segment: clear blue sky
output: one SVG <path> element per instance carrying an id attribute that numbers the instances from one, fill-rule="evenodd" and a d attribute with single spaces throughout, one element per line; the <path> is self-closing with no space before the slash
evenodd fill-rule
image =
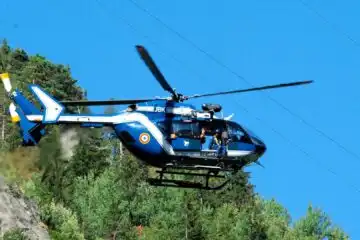
<path id="1" fill-rule="evenodd" d="M 295 220 L 304 215 L 309 204 L 320 207 L 354 239 L 360 239 L 360 230 L 358 226 L 360 194 L 351 185 L 360 186 L 359 176 L 360 160 L 348 153 L 289 113 L 269 98 L 274 99 L 360 156 L 358 145 L 360 113 L 358 92 L 360 75 L 359 68 L 359 47 L 342 33 L 360 41 L 359 20 L 360 1 L 351 0 L 344 2 L 329 0 L 307 0 L 328 22 L 309 10 L 298 0 L 215 1 L 153 1 L 137 0 L 140 5 L 222 62 L 253 85 L 260 85 L 309 79 L 315 80 L 314 84 L 301 87 L 273 90 L 263 93 L 250 93 L 239 95 L 208 98 L 206 102 L 215 102 L 223 105 L 225 114 L 235 113 L 235 120 L 240 121 L 263 138 L 269 149 L 261 161 L 267 168 L 251 167 L 252 181 L 256 186 L 256 191 L 266 199 L 274 198 L 288 209 Z M 142 44 L 146 46 L 171 84 L 184 94 L 198 93 L 249 87 L 247 83 L 216 63 L 128 1 L 106 0 L 103 8 L 94 0 L 30 1 L 20 0 L 16 1 L 4 0 L 0 4 L 0 38 L 7 38 L 13 47 L 21 47 L 33 54 L 38 53 L 57 63 L 70 64 L 73 75 L 88 92 L 90 99 L 149 97 L 166 95 L 135 52 L 134 44 Z M 136 30 L 129 27 L 123 19 L 132 25 Z M 197 105 L 203 101 L 193 101 Z M 332 174 L 329 169 L 337 173 Z"/>

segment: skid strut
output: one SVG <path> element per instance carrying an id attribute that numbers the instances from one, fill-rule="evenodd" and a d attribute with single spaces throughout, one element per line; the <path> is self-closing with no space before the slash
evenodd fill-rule
<path id="1" fill-rule="evenodd" d="M 219 169 L 208 168 L 206 169 L 207 173 L 190 172 L 186 172 L 176 171 L 167 170 L 167 168 L 162 168 L 164 169 L 156 171 L 158 178 L 148 178 L 149 185 L 158 186 L 175 187 L 182 188 L 191 188 L 209 190 L 218 190 L 224 187 L 228 183 L 229 179 L 226 179 L 226 175 L 219 175 Z M 203 177 L 206 183 L 185 180 L 167 179 L 163 178 L 166 174 L 174 176 L 176 175 L 189 176 L 199 177 Z M 211 178 L 218 179 L 224 179 L 224 181 L 216 186 L 209 186 L 209 182 Z"/>

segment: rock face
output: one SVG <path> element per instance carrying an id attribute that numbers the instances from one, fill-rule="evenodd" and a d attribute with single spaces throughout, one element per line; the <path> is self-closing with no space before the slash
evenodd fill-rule
<path id="1" fill-rule="evenodd" d="M 2 177 L 0 175 L 0 239 L 6 231 L 16 228 L 23 230 L 24 235 L 28 237 L 28 239 L 35 240 L 44 240 L 51 239 L 46 229 L 42 226 L 36 204 L 25 198 L 20 191 L 12 187 L 7 185 Z"/>

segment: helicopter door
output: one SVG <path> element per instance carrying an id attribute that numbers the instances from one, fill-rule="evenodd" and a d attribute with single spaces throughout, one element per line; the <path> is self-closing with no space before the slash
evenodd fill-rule
<path id="1" fill-rule="evenodd" d="M 172 147 L 173 147 L 174 151 L 187 152 L 199 152 L 201 148 L 200 138 L 199 140 L 200 133 L 199 124 L 196 122 L 174 121 L 172 125 L 171 139 L 170 139 Z"/>

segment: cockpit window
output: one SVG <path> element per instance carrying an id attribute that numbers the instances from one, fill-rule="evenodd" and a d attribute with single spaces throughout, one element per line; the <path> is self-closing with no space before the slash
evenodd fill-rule
<path id="1" fill-rule="evenodd" d="M 173 134 L 174 132 L 176 136 L 183 137 L 190 137 L 190 138 L 201 135 L 200 134 L 200 131 L 199 126 L 197 122 L 182 122 L 178 121 L 180 122 L 175 122 L 172 124 L 173 130 Z"/>
<path id="2" fill-rule="evenodd" d="M 158 122 L 158 126 L 160 130 L 161 131 L 166 135 L 174 134 L 178 137 L 195 138 L 197 138 L 200 134 L 200 128 L 198 122 L 192 122 L 180 121 L 176 120 L 178 121 L 171 121 L 167 124 L 164 122 Z"/>
<path id="3" fill-rule="evenodd" d="M 224 121 L 215 120 L 211 122 L 184 121 L 178 120 L 172 121 L 161 121 L 156 124 L 160 130 L 164 135 L 169 137 L 174 134 L 176 137 L 195 138 L 199 138 L 201 134 L 201 129 L 205 129 L 207 136 L 214 136 L 217 129 L 221 131 L 220 132 L 224 131 L 224 130 L 228 132 L 229 139 L 233 142 L 251 142 L 248 135 L 240 125 L 234 122 Z"/>
<path id="4" fill-rule="evenodd" d="M 246 142 L 248 141 L 248 137 L 247 135 L 241 127 L 237 123 L 231 122 L 227 122 L 227 129 L 230 139 L 234 142 Z"/>

